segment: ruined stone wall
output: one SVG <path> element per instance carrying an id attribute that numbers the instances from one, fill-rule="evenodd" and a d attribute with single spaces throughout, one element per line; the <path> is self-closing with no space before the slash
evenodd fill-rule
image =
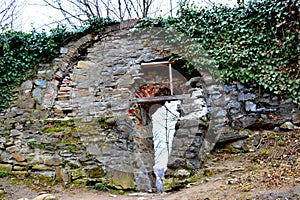
<path id="1" fill-rule="evenodd" d="M 129 108 L 133 105 L 130 101 L 133 96 L 135 79 L 140 76 L 140 63 L 164 59 L 149 47 L 145 47 L 142 42 L 131 38 L 128 31 L 111 32 L 111 27 L 108 33 L 99 41 L 87 49 L 88 53 L 85 58 L 77 62 L 71 62 L 77 50 L 92 39 L 91 34 L 62 50 L 62 57 L 55 59 L 53 63 L 38 69 L 36 79 L 25 81 L 15 92 L 15 99 L 9 109 L 1 115 L 1 144 L 0 148 L 1 158 L 0 168 L 5 168 L 12 174 L 36 177 L 43 176 L 48 176 L 60 181 L 71 182 L 76 184 L 103 183 L 119 189 L 133 189 L 150 192 L 153 188 L 153 176 L 154 154 L 151 120 L 140 126 L 137 119 L 127 116 Z"/>
<path id="2" fill-rule="evenodd" d="M 205 72 L 201 72 L 202 77 L 196 77 L 187 82 L 193 86 L 191 97 L 182 101 L 182 110 L 188 110 L 178 121 L 171 154 L 169 160 L 168 167 L 173 170 L 186 169 L 195 169 L 200 167 L 207 154 L 215 147 L 216 143 L 231 142 L 247 138 L 249 130 L 262 130 L 271 129 L 276 131 L 283 130 L 281 131 L 298 129 L 300 124 L 300 111 L 298 107 L 286 99 L 274 94 L 255 88 L 244 85 L 238 82 L 236 84 L 224 85 L 213 80 L 211 76 Z M 207 116 L 205 113 L 196 115 L 194 113 L 206 111 L 207 109 Z M 247 149 L 253 147 L 244 147 Z"/>
<path id="3" fill-rule="evenodd" d="M 62 49 L 62 55 L 50 64 L 38 66 L 35 78 L 25 82 L 16 90 L 12 104 L 0 117 L 0 169 L 6 169 L 11 173 L 21 178 L 26 176 L 55 178 L 56 180 L 75 184 L 86 184 L 103 183 L 116 188 L 149 191 L 153 189 L 153 178 L 154 152 L 152 136 L 152 124 L 150 119 L 145 123 L 140 123 L 138 116 L 128 116 L 128 110 L 133 107 L 139 108 L 139 104 L 134 104 L 130 100 L 134 95 L 136 84 L 141 78 L 141 63 L 168 59 L 153 49 L 144 45 L 143 41 L 130 36 L 128 30 L 120 30 L 124 27 L 131 27 L 133 24 L 122 24 L 109 27 L 99 36 L 88 35 Z M 294 105 L 271 94 L 260 92 L 240 84 L 226 86 L 214 81 L 208 73 L 204 71 L 186 83 L 190 87 L 186 98 L 182 100 L 180 111 L 182 115 L 177 124 L 172 150 L 169 160 L 169 168 L 175 171 L 173 175 L 180 169 L 196 169 L 201 167 L 203 156 L 211 150 L 219 140 L 242 137 L 237 130 L 252 128 L 272 128 L 288 121 L 299 125 L 299 111 Z M 80 54 L 79 49 L 86 49 L 87 53 L 83 58 Z"/>

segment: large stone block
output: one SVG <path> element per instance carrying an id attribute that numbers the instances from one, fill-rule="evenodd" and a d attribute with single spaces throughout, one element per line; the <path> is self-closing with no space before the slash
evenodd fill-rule
<path id="1" fill-rule="evenodd" d="M 12 170 L 12 165 L 8 164 L 0 164 L 0 170 L 5 170 L 9 172 L 13 171 Z"/>
<path id="2" fill-rule="evenodd" d="M 104 177 L 105 173 L 101 166 L 88 166 L 84 168 L 85 174 L 86 172 L 87 177 L 92 178 L 100 178 Z"/>
<path id="3" fill-rule="evenodd" d="M 110 183 L 109 184 L 114 187 L 122 189 L 135 189 L 136 185 L 134 175 L 133 173 L 124 172 L 120 171 L 112 170 L 114 171 L 108 172 L 107 177 L 109 177 L 110 181 Z"/>
<path id="4" fill-rule="evenodd" d="M 25 98 L 27 99 L 20 100 L 18 106 L 19 104 L 19 108 L 24 109 L 31 109 L 35 107 L 35 102 L 33 98 Z"/>
<path id="5" fill-rule="evenodd" d="M 84 68 L 91 68 L 95 66 L 95 63 L 94 63 L 90 61 L 79 61 L 76 67 L 77 68 L 81 69 Z"/>
<path id="6" fill-rule="evenodd" d="M 297 113 L 292 115 L 292 120 L 293 124 L 298 125 L 300 125 L 300 113 Z"/>

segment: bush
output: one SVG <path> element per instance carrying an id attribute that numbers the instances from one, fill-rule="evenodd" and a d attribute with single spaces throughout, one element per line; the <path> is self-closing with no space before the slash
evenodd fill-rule
<path id="1" fill-rule="evenodd" d="M 295 103 L 300 104 L 300 68 L 299 64 L 300 40 L 300 15 L 299 2 L 295 0 L 282 1 L 278 0 L 267 0 L 263 1 L 250 1 L 249 3 L 233 7 L 228 7 L 221 5 L 216 5 L 210 8 L 204 8 L 192 6 L 182 6 L 178 13 L 178 18 L 159 19 L 144 19 L 139 26 L 164 26 L 168 28 L 172 28 L 184 33 L 202 46 L 215 62 L 221 75 L 220 79 L 227 83 L 239 81 L 245 84 L 257 87 L 259 86 L 276 94 L 289 97 Z"/>

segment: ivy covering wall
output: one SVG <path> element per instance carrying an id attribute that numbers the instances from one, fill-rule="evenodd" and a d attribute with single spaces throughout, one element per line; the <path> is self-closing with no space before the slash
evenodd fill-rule
<path id="1" fill-rule="evenodd" d="M 231 83 L 237 81 L 247 84 L 254 87 L 261 87 L 274 93 L 285 97 L 289 97 L 294 103 L 300 104 L 300 3 L 296 0 L 283 1 L 266 0 L 264 1 L 253 1 L 246 4 L 230 7 L 219 5 L 214 6 L 210 8 L 201 8 L 188 6 L 184 6 L 179 10 L 177 18 L 172 18 L 164 19 L 160 18 L 154 19 L 144 19 L 141 26 L 162 26 L 183 32 L 190 37 L 196 42 L 214 59 L 214 63 L 218 68 L 221 75 L 221 79 L 226 83 Z"/>
<path id="2" fill-rule="evenodd" d="M 65 45 L 69 42 L 77 39 L 89 33 L 100 31 L 107 25 L 114 23 L 116 21 L 104 18 L 89 20 L 85 26 L 80 29 L 75 31 L 69 30 L 62 26 L 59 26 L 48 33 L 44 31 L 39 32 L 33 29 L 30 33 L 10 30 L 7 26 L 1 26 L 0 37 L 0 103 L 0 110 L 3 110 L 9 103 L 12 97 L 12 91 L 14 87 L 34 74 L 35 67 L 39 67 L 39 64 L 51 62 L 58 54 L 61 47 Z"/>
<path id="3" fill-rule="evenodd" d="M 300 104 L 300 35 L 300 6 L 298 0 L 289 0 L 285 1 L 277 0 L 267 0 L 263 1 L 255 1 L 233 7 L 218 5 L 208 8 L 204 8 L 182 5 L 176 18 L 160 18 L 152 19 L 146 18 L 140 21 L 140 26 L 161 26 L 174 29 L 184 33 L 195 41 L 213 58 L 221 74 L 221 79 L 228 84 L 237 81 L 256 87 L 262 87 L 284 97 L 288 97 L 295 103 Z M 101 31 L 104 26 L 115 23 L 115 21 L 100 18 L 89 21 L 81 30 L 69 31 L 62 27 L 54 29 L 47 33 L 34 30 L 30 33 L 11 31 L 6 27 L 2 27 L 0 34 L 0 110 L 5 108 L 9 103 L 13 88 L 32 75 L 29 71 L 40 64 L 50 62 L 58 53 L 60 47 L 66 44 L 71 40 L 95 31 Z"/>

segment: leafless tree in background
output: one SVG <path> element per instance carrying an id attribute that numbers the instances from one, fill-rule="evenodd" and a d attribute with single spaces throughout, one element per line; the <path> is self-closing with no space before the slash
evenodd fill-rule
<path id="1" fill-rule="evenodd" d="M 163 0 L 41 0 L 46 4 L 44 5 L 60 11 L 63 19 L 70 25 L 74 28 L 81 25 L 86 20 L 101 17 L 107 17 L 120 20 L 123 20 L 127 18 L 140 18 L 147 17 L 152 6 L 154 6 L 155 1 L 157 2 Z"/>
<path id="2" fill-rule="evenodd" d="M 2 0 L 0 3 L 0 23 L 1 25 L 8 24 L 9 26 L 9 28 L 13 29 L 20 25 L 17 21 L 20 16 L 21 13 L 20 12 L 23 6 L 24 5 L 19 4 L 18 0 Z"/>

